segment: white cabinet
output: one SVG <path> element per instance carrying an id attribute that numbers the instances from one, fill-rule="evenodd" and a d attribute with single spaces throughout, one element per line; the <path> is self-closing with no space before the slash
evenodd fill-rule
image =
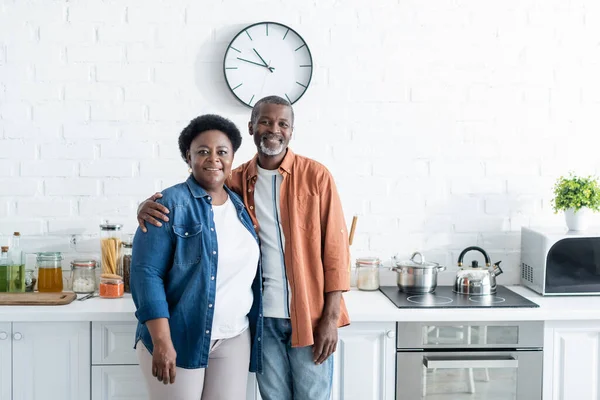
<path id="1" fill-rule="evenodd" d="M 396 349 L 395 341 L 396 331 L 396 324 L 392 322 L 378 323 L 372 323 L 354 323 L 349 326 L 339 330 L 339 340 L 336 353 L 334 353 L 334 370 L 332 400 L 395 400 L 395 371 Z"/>
<path id="2" fill-rule="evenodd" d="M 133 348 L 137 323 L 133 322 L 92 322 L 92 400 L 144 400 L 148 398 L 145 381 L 138 363 L 137 355 Z"/>
<path id="3" fill-rule="evenodd" d="M 564 322 L 546 322 L 545 327 L 544 358 L 544 391 L 543 396 L 544 400 L 600 399 L 600 381 L 597 376 L 600 369 L 600 321 L 566 321 Z"/>
<path id="4" fill-rule="evenodd" d="M 12 324 L 9 322 L 2 322 L 0 325 L 0 400 L 11 400 L 12 380 L 12 358 L 11 354 L 12 348 Z"/>
<path id="5" fill-rule="evenodd" d="M 56 399 L 73 400 L 85 400 L 90 398 L 90 330 L 88 322 L 18 322 L 13 323 L 0 323 L 0 400 L 52 400 Z"/>
<path id="6" fill-rule="evenodd" d="M 92 400 L 146 400 L 148 397 L 145 381 L 141 371 L 138 365 L 123 365 L 109 366 L 106 365 L 102 366 L 92 366 Z"/>

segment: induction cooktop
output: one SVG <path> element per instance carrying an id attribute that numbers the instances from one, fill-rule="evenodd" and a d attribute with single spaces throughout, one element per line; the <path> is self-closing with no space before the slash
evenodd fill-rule
<path id="1" fill-rule="evenodd" d="M 381 286 L 380 291 L 394 303 L 399 308 L 508 308 L 531 308 L 540 307 L 537 304 L 514 292 L 503 286 L 497 286 L 497 292 L 493 295 L 488 295 L 478 296 L 454 293 L 451 286 L 438 286 L 433 293 L 421 294 L 410 294 L 400 291 L 397 286 Z"/>

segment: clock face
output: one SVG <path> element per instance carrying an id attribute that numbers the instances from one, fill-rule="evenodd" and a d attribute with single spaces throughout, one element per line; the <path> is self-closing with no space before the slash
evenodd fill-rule
<path id="1" fill-rule="evenodd" d="M 307 89 L 311 80 L 313 68 L 310 50 L 304 40 L 292 29 L 282 24 L 271 22 L 262 22 L 249 26 L 236 35 L 227 48 L 224 59 L 224 73 L 227 84 L 232 92 L 241 102 L 250 107 L 263 97 L 271 95 L 277 95 L 293 103 L 300 99 Z"/>

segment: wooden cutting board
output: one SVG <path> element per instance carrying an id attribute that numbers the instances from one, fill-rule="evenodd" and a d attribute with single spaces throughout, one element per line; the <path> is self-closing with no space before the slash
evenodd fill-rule
<path id="1" fill-rule="evenodd" d="M 47 305 L 65 305 L 70 303 L 77 298 L 77 294 L 70 292 L 46 293 L 37 293 L 0 293 L 0 305 L 34 305 L 38 306 Z"/>

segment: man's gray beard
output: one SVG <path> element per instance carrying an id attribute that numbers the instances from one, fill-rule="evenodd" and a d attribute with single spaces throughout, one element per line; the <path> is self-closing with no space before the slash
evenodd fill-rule
<path id="1" fill-rule="evenodd" d="M 282 142 L 278 147 L 273 149 L 268 147 L 261 141 L 260 145 L 260 149 L 262 153 L 268 156 L 275 156 L 281 154 L 281 153 L 285 148 L 284 144 Z"/>

